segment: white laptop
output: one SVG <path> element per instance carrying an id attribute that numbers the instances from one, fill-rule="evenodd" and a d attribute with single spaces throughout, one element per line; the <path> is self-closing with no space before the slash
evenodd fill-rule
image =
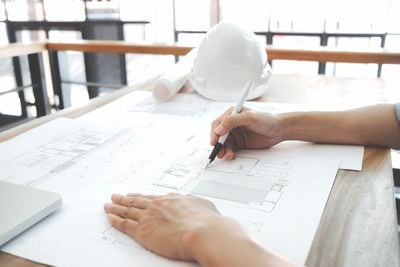
<path id="1" fill-rule="evenodd" d="M 26 186 L 19 185 L 3 181 L 0 181 L 0 246 L 50 214 L 60 207 L 62 204 L 62 200 L 60 195 L 56 193 L 43 190 Z"/>

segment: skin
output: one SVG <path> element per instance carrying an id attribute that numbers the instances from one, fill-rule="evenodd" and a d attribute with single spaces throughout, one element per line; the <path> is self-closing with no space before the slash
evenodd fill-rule
<path id="1" fill-rule="evenodd" d="M 111 225 L 130 236 L 148 249 L 160 255 L 176 260 L 197 261 L 203 266 L 295 266 L 295 264 L 277 254 L 254 239 L 233 220 L 223 216 L 217 211 L 213 203 L 207 200 L 190 195 L 169 194 L 165 196 L 154 196 L 135 194 L 123 195 L 113 195 L 110 203 L 105 204 L 104 209 Z M 256 149 L 261 148 L 267 148 L 286 140 L 296 140 L 329 143 L 356 144 L 389 147 L 400 149 L 400 128 L 396 117 L 394 105 L 385 104 L 338 112 L 304 112 L 286 113 L 275 115 L 269 113 L 257 112 L 244 108 L 241 113 L 230 116 L 232 109 L 229 109 L 212 123 L 210 137 L 210 145 L 215 145 L 219 137 L 227 132 L 231 132 L 218 156 L 222 158 L 233 159 L 237 150 L 244 148 Z"/>
<path id="2" fill-rule="evenodd" d="M 229 109 L 212 123 L 210 135 L 210 144 L 213 146 L 217 143 L 219 136 L 231 131 L 223 147 L 218 156 L 219 158 L 234 159 L 234 151 L 244 148 L 267 148 L 286 140 L 295 140 L 327 143 L 350 144 L 389 147 L 396 149 L 400 149 L 400 129 L 393 104 L 380 104 L 346 111 L 332 112 L 302 112 L 286 113 L 275 115 L 264 112 L 256 112 L 245 108 L 241 113 L 229 117 L 232 108 Z"/>
<path id="3" fill-rule="evenodd" d="M 169 194 L 165 196 L 157 196 L 134 194 L 129 194 L 125 196 L 115 194 L 111 197 L 112 202 L 104 205 L 105 212 L 111 225 L 130 236 L 146 248 L 162 256 L 177 260 L 196 261 L 205 266 L 295 266 L 292 262 L 288 261 L 253 239 L 242 227 L 233 220 L 222 215 L 218 212 L 213 203 L 207 200 L 190 195 Z"/>

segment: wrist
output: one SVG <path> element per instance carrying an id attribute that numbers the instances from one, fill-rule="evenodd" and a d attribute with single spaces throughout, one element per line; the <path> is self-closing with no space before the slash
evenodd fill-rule
<path id="1" fill-rule="evenodd" d="M 217 223 L 222 220 L 223 216 L 218 214 L 213 217 L 204 219 L 198 223 L 191 225 L 191 229 L 186 232 L 183 237 L 182 240 L 184 248 L 186 248 L 188 255 L 194 260 L 202 264 L 206 261 L 206 258 L 210 257 L 210 252 L 207 247 L 214 243 L 214 237 L 215 237 L 213 233 L 214 229 L 213 225 L 217 222 Z"/>
<path id="2" fill-rule="evenodd" d="M 202 266 L 210 266 L 214 267 L 223 266 L 283 266 L 293 266 L 293 263 L 283 258 L 261 244 L 251 237 L 244 231 L 242 227 L 233 220 L 221 215 L 219 215 L 195 226 L 184 238 L 184 244 L 193 259 L 197 261 Z"/>
<path id="3" fill-rule="evenodd" d="M 294 135 L 294 131 L 295 117 L 293 113 L 280 113 L 282 114 L 277 114 L 278 119 L 281 133 L 281 141 L 294 140 L 295 140 Z"/>

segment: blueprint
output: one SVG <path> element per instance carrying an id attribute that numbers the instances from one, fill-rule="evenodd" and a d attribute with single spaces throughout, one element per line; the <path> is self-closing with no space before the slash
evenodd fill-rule
<path id="1" fill-rule="evenodd" d="M 135 192 L 147 194 L 162 194 L 173 192 L 192 194 L 209 199 L 217 206 L 221 213 L 236 220 L 263 243 L 300 264 L 304 264 L 310 248 L 338 169 L 344 162 L 351 168 L 361 168 L 363 147 L 317 145 L 303 142 L 285 143 L 271 149 L 238 151 L 234 160 L 230 161 L 217 159 L 208 168 L 204 170 L 211 148 L 208 143 L 210 121 L 232 104 L 213 102 L 193 95 L 178 95 L 169 103 L 156 103 L 147 92 L 135 92 L 76 120 L 58 119 L 0 144 L 0 179 L 50 190 L 60 193 L 65 203 L 61 209 L 2 247 L 3 251 L 36 261 L 58 266 L 193 266 L 193 263 L 172 261 L 155 255 L 143 248 L 128 236 L 110 227 L 103 211 L 103 204 L 110 201 L 111 194 Z"/>

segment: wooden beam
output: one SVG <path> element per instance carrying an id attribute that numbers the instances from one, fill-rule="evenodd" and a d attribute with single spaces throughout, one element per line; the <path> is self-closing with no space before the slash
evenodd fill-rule
<path id="1" fill-rule="evenodd" d="M 21 43 L 14 43 L 6 46 L 0 47 L 0 58 L 19 56 L 30 54 L 39 53 L 47 49 L 53 51 L 76 51 L 94 53 L 102 53 L 123 54 L 127 53 L 167 55 L 181 56 L 187 54 L 193 47 L 172 45 L 156 44 L 138 44 L 121 41 L 94 41 L 84 40 L 70 43 L 43 42 Z M 305 61 L 328 62 L 363 63 L 392 64 L 400 64 L 400 52 L 389 51 L 382 49 L 358 51 L 354 51 L 342 50 L 333 48 L 321 47 L 314 49 L 284 49 L 270 46 L 266 49 L 269 60 L 296 60 Z"/>
<path id="2" fill-rule="evenodd" d="M 4 46 L 0 46 L 0 58 L 8 58 L 17 56 L 21 56 L 30 54 L 34 54 L 42 52 L 46 50 L 46 42 L 32 42 L 30 43 L 14 43 Z"/>
<path id="3" fill-rule="evenodd" d="M 300 60 L 305 61 L 328 62 L 364 63 L 391 64 L 400 64 L 400 52 L 393 52 L 382 49 L 373 50 L 357 51 L 342 50 L 334 48 L 320 47 L 313 49 L 288 49 L 276 48 L 271 46 L 266 48 L 269 60 Z M 72 43 L 55 43 L 51 42 L 47 43 L 48 50 L 57 51 L 71 50 L 76 51 L 98 53 L 126 53 L 149 54 L 156 54 L 181 56 L 186 54 L 193 48 L 184 46 L 155 44 L 147 45 L 130 43 L 121 41 L 86 41 L 84 40 Z"/>
<path id="4" fill-rule="evenodd" d="M 268 60 L 300 60 L 305 61 L 328 62 L 362 63 L 392 64 L 400 64 L 400 52 L 390 52 L 383 49 L 363 51 L 348 51 L 322 47 L 318 49 L 312 50 L 283 49 L 282 49 L 271 47 L 267 48 Z"/>
<path id="5" fill-rule="evenodd" d="M 76 51 L 96 53 L 110 53 L 123 54 L 127 53 L 144 54 L 171 55 L 179 56 L 186 55 L 193 47 L 176 46 L 172 45 L 144 44 L 137 44 L 121 41 L 80 41 L 72 43 L 59 43 L 47 42 L 47 49 L 51 51 Z"/>

